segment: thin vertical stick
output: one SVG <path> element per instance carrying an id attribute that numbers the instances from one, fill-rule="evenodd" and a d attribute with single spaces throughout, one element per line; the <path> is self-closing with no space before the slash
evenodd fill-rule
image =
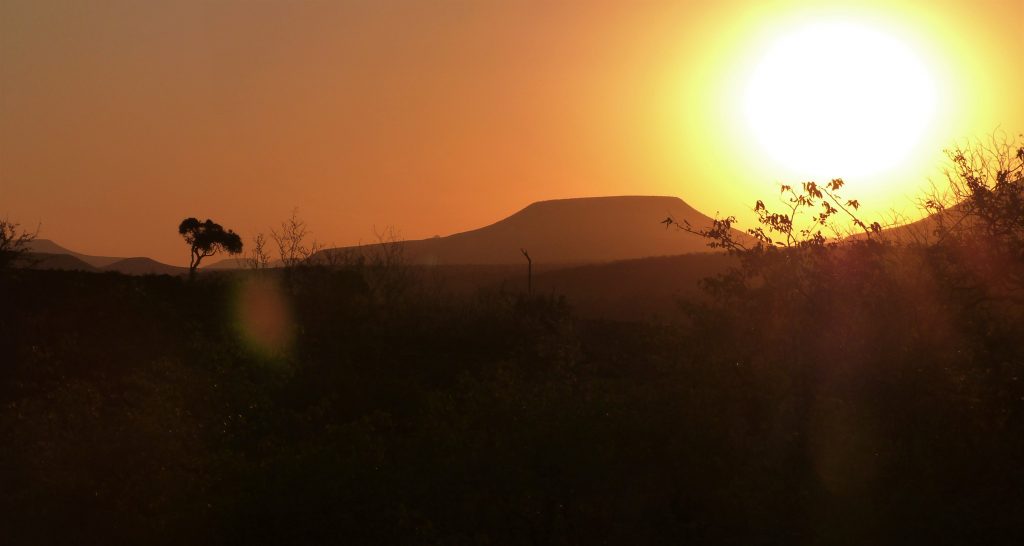
<path id="1" fill-rule="evenodd" d="M 528 261 L 528 294 L 532 296 L 532 260 L 527 250 L 521 248 L 522 253 Z"/>

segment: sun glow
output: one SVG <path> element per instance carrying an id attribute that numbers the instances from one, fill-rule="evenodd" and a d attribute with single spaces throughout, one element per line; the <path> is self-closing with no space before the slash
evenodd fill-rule
<path id="1" fill-rule="evenodd" d="M 796 174 L 819 177 L 855 177 L 875 174 L 896 168 L 906 161 L 929 128 L 938 108 L 938 88 L 926 65 L 907 44 L 872 27 L 844 21 L 820 21 L 799 27 L 784 34 L 766 49 L 746 84 L 743 108 L 748 127 L 767 155 Z"/>

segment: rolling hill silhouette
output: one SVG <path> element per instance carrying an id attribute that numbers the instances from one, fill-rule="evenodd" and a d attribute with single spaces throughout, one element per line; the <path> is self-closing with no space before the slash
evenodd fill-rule
<path id="1" fill-rule="evenodd" d="M 95 268 L 103 268 L 123 259 L 119 257 L 92 256 L 75 252 L 59 245 L 53 241 L 48 239 L 36 239 L 30 243 L 29 248 L 30 252 L 38 254 L 66 255 L 71 256 Z"/>
<path id="2" fill-rule="evenodd" d="M 29 265 L 35 269 L 80 271 L 99 272 L 99 269 L 71 254 L 56 253 L 32 252 L 29 257 Z"/>
<path id="3" fill-rule="evenodd" d="M 537 202 L 504 219 L 485 227 L 448 236 L 401 242 L 408 263 L 430 265 L 478 264 L 482 265 L 519 264 L 525 261 L 519 249 L 526 248 L 536 263 L 570 265 L 711 251 L 701 237 L 665 227 L 660 221 L 670 215 L 680 222 L 685 220 L 695 227 L 709 226 L 713 220 L 676 197 L 658 196 L 619 196 L 564 199 Z M 334 253 L 372 250 L 379 245 L 327 249 L 324 253 Z M 746 235 L 736 231 L 736 238 L 745 239 Z"/>
<path id="4" fill-rule="evenodd" d="M 188 272 L 187 268 L 164 264 L 146 257 L 135 257 L 129 258 L 94 256 L 82 254 L 65 248 L 48 239 L 36 239 L 30 243 L 29 249 L 33 260 L 33 267 L 40 269 L 56 269 L 100 272 L 109 271 L 132 275 L 164 274 L 171 275 L 182 275 Z"/>
<path id="5" fill-rule="evenodd" d="M 134 257 L 122 259 L 102 268 L 103 271 L 116 271 L 124 274 L 133 275 L 149 275 L 153 274 L 158 275 L 184 275 L 188 273 L 188 268 L 169 265 L 154 260 L 146 257 Z"/>

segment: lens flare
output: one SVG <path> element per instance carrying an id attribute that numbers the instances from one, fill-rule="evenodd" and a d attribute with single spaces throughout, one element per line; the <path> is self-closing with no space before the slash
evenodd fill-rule
<path id="1" fill-rule="evenodd" d="M 288 299 L 277 280 L 270 275 L 254 275 L 242 281 L 236 294 L 235 317 L 236 328 L 246 346 L 258 356 L 269 358 L 285 356 L 291 344 L 294 332 L 294 321 Z"/>

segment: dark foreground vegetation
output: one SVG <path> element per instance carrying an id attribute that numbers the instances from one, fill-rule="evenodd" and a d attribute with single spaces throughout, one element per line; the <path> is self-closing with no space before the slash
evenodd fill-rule
<path id="1" fill-rule="evenodd" d="M 801 207 L 820 207 L 840 186 L 803 186 L 788 223 L 765 210 L 762 235 L 773 243 L 738 252 L 740 267 L 705 284 L 707 297 L 681 304 L 676 320 L 659 323 L 582 319 L 558 297 L 489 292 L 453 297 L 423 287 L 397 269 L 303 267 L 184 278 L 47 271 L 7 271 L 0 282 L 0 525 L 4 544 L 1020 544 L 1024 539 L 1024 218 L 1017 172 L 1008 179 L 971 190 L 961 198 L 955 223 L 940 221 L 927 242 L 887 243 L 865 222 L 865 236 L 838 244 L 792 226 Z M 709 231 L 711 242 L 728 245 L 721 232 Z M 260 313 L 280 319 L 269 323 L 249 320 Z"/>

